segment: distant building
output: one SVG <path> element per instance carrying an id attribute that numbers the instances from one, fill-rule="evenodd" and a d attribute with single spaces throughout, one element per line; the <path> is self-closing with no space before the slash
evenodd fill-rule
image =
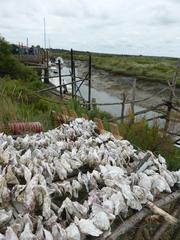
<path id="1" fill-rule="evenodd" d="M 29 47 L 13 44 L 11 44 L 11 50 L 13 54 L 18 55 L 37 55 L 41 54 L 41 50 L 40 46 L 36 46 L 36 47 L 32 45 L 32 46 L 28 48 Z"/>

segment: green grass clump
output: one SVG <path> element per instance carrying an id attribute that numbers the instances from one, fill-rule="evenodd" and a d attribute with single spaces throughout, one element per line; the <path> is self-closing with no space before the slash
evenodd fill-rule
<path id="1" fill-rule="evenodd" d="M 0 110 L 0 125 L 2 124 L 6 124 L 11 121 L 16 121 L 17 119 L 17 114 L 18 108 L 17 104 L 13 103 L 11 99 L 12 98 L 6 97 L 8 96 L 3 96 L 3 98 L 0 94 L 0 107 L 1 105 Z"/>
<path id="2" fill-rule="evenodd" d="M 44 125 L 44 130 L 47 130 L 52 127 L 50 119 L 50 115 L 52 110 L 59 111 L 60 107 L 56 99 L 52 98 L 51 97 L 51 101 L 48 101 L 47 96 L 43 96 L 35 93 L 24 84 L 22 85 L 22 80 L 10 80 L 4 79 L 0 79 L 0 103 L 1 107 L 0 114 L 0 125 L 3 125 L 13 121 L 39 121 Z"/>
<path id="3" fill-rule="evenodd" d="M 149 127 L 148 124 L 145 119 L 142 119 L 134 123 L 129 124 L 128 122 L 122 123 L 124 124 L 119 124 L 119 129 L 120 133 L 123 137 L 123 138 L 128 140 L 135 146 L 143 150 L 148 150 L 152 151 L 156 155 L 160 154 L 166 159 L 169 169 L 176 170 L 180 169 L 180 149 L 175 147 L 173 144 L 172 138 L 160 132 L 160 129 L 156 122 L 154 123 L 152 127 Z"/>

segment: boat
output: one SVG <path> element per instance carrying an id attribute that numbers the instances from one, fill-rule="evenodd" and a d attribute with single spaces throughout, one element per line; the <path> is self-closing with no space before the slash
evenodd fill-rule
<path id="1" fill-rule="evenodd" d="M 62 57 L 57 57 L 55 61 L 55 64 L 58 64 L 59 60 L 62 66 L 64 63 L 64 59 L 63 61 Z"/>
<path id="2" fill-rule="evenodd" d="M 52 77 L 57 77 L 59 73 L 57 66 L 51 66 L 49 69 L 49 75 Z"/>

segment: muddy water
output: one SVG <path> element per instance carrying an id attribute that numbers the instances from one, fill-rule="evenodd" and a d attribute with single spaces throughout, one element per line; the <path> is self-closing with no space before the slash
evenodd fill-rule
<path id="1" fill-rule="evenodd" d="M 91 92 L 92 98 L 96 98 L 96 102 L 100 104 L 107 103 L 118 103 L 122 101 L 121 98 L 116 96 L 116 94 L 113 95 L 110 91 L 108 91 L 107 85 L 108 85 L 106 80 L 106 84 L 104 83 L 101 85 L 106 85 L 106 88 L 102 88 L 98 87 L 98 83 L 97 79 L 100 76 L 96 77 L 98 76 L 93 78 L 92 76 L 93 82 L 94 82 L 96 78 L 96 84 L 92 84 L 96 87 L 91 87 Z M 121 105 L 112 105 L 110 106 L 99 106 L 99 110 L 105 111 L 109 113 L 113 116 L 118 118 L 121 114 Z M 88 86 L 85 84 L 83 84 L 80 89 L 82 97 L 86 100 L 87 100 L 88 96 Z M 131 84 L 132 80 L 132 78 L 128 78 L 124 77 L 121 80 L 122 83 L 123 81 L 123 85 L 128 88 L 129 84 Z M 150 118 L 158 115 L 158 113 L 152 111 L 150 112 L 149 112 L 144 115 L 141 115 L 141 119 L 144 116 L 147 118 Z M 55 77 L 50 79 L 51 83 L 55 85 L 59 85 L 59 78 Z M 62 75 L 64 75 L 69 74 L 70 68 L 65 66 L 62 70 Z M 140 110 L 144 110 L 147 108 L 137 105 L 135 105 L 135 112 L 142 111 Z M 84 73 L 81 68 L 77 68 L 79 69 L 75 72 L 77 77 L 78 75 L 82 77 Z M 71 83 L 71 77 L 64 77 L 63 80 L 66 83 Z M 130 107 L 130 104 L 126 104 L 125 110 L 125 114 L 127 112 Z M 71 92 L 71 85 L 68 86 L 68 91 Z M 164 120 L 160 120 L 160 125 L 162 125 Z M 101 77 L 106 77 L 102 74 L 101 73 Z M 120 93 L 119 96 L 121 96 Z"/>

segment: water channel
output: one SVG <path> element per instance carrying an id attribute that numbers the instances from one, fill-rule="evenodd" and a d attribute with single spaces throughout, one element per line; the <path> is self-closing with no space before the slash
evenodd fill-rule
<path id="1" fill-rule="evenodd" d="M 100 90 L 98 90 L 92 87 L 91 90 L 91 94 L 92 98 L 96 98 L 96 102 L 100 104 L 107 103 L 117 103 L 122 101 L 121 99 L 115 96 L 110 95 L 108 92 Z M 99 109 L 106 112 L 110 113 L 111 115 L 115 117 L 119 117 L 121 114 L 121 109 L 122 105 L 109 105 L 107 106 L 98 106 Z M 80 87 L 80 89 L 82 97 L 86 100 L 88 100 L 88 89 L 87 82 Z M 136 119 L 138 118 L 142 118 L 144 115 L 146 118 L 150 118 L 155 117 L 159 115 L 159 113 L 152 111 L 149 112 L 143 115 L 137 116 Z M 50 78 L 50 81 L 53 85 L 58 86 L 59 84 L 59 79 L 56 75 L 54 78 Z M 61 71 L 62 71 L 62 75 L 68 75 L 70 72 L 70 68 L 64 66 Z M 136 105 L 134 107 L 135 112 L 138 112 L 144 110 L 146 109 L 140 106 Z M 71 83 L 71 77 L 64 77 L 63 79 L 64 83 Z M 159 119 L 157 123 L 163 126 L 165 120 Z M 130 104 L 126 104 L 125 110 L 125 114 L 127 112 L 130 107 Z M 71 92 L 71 85 L 68 85 L 68 92 Z M 76 70 L 76 76 L 78 76 L 78 70 Z M 124 77 L 123 80 L 124 82 Z"/>

